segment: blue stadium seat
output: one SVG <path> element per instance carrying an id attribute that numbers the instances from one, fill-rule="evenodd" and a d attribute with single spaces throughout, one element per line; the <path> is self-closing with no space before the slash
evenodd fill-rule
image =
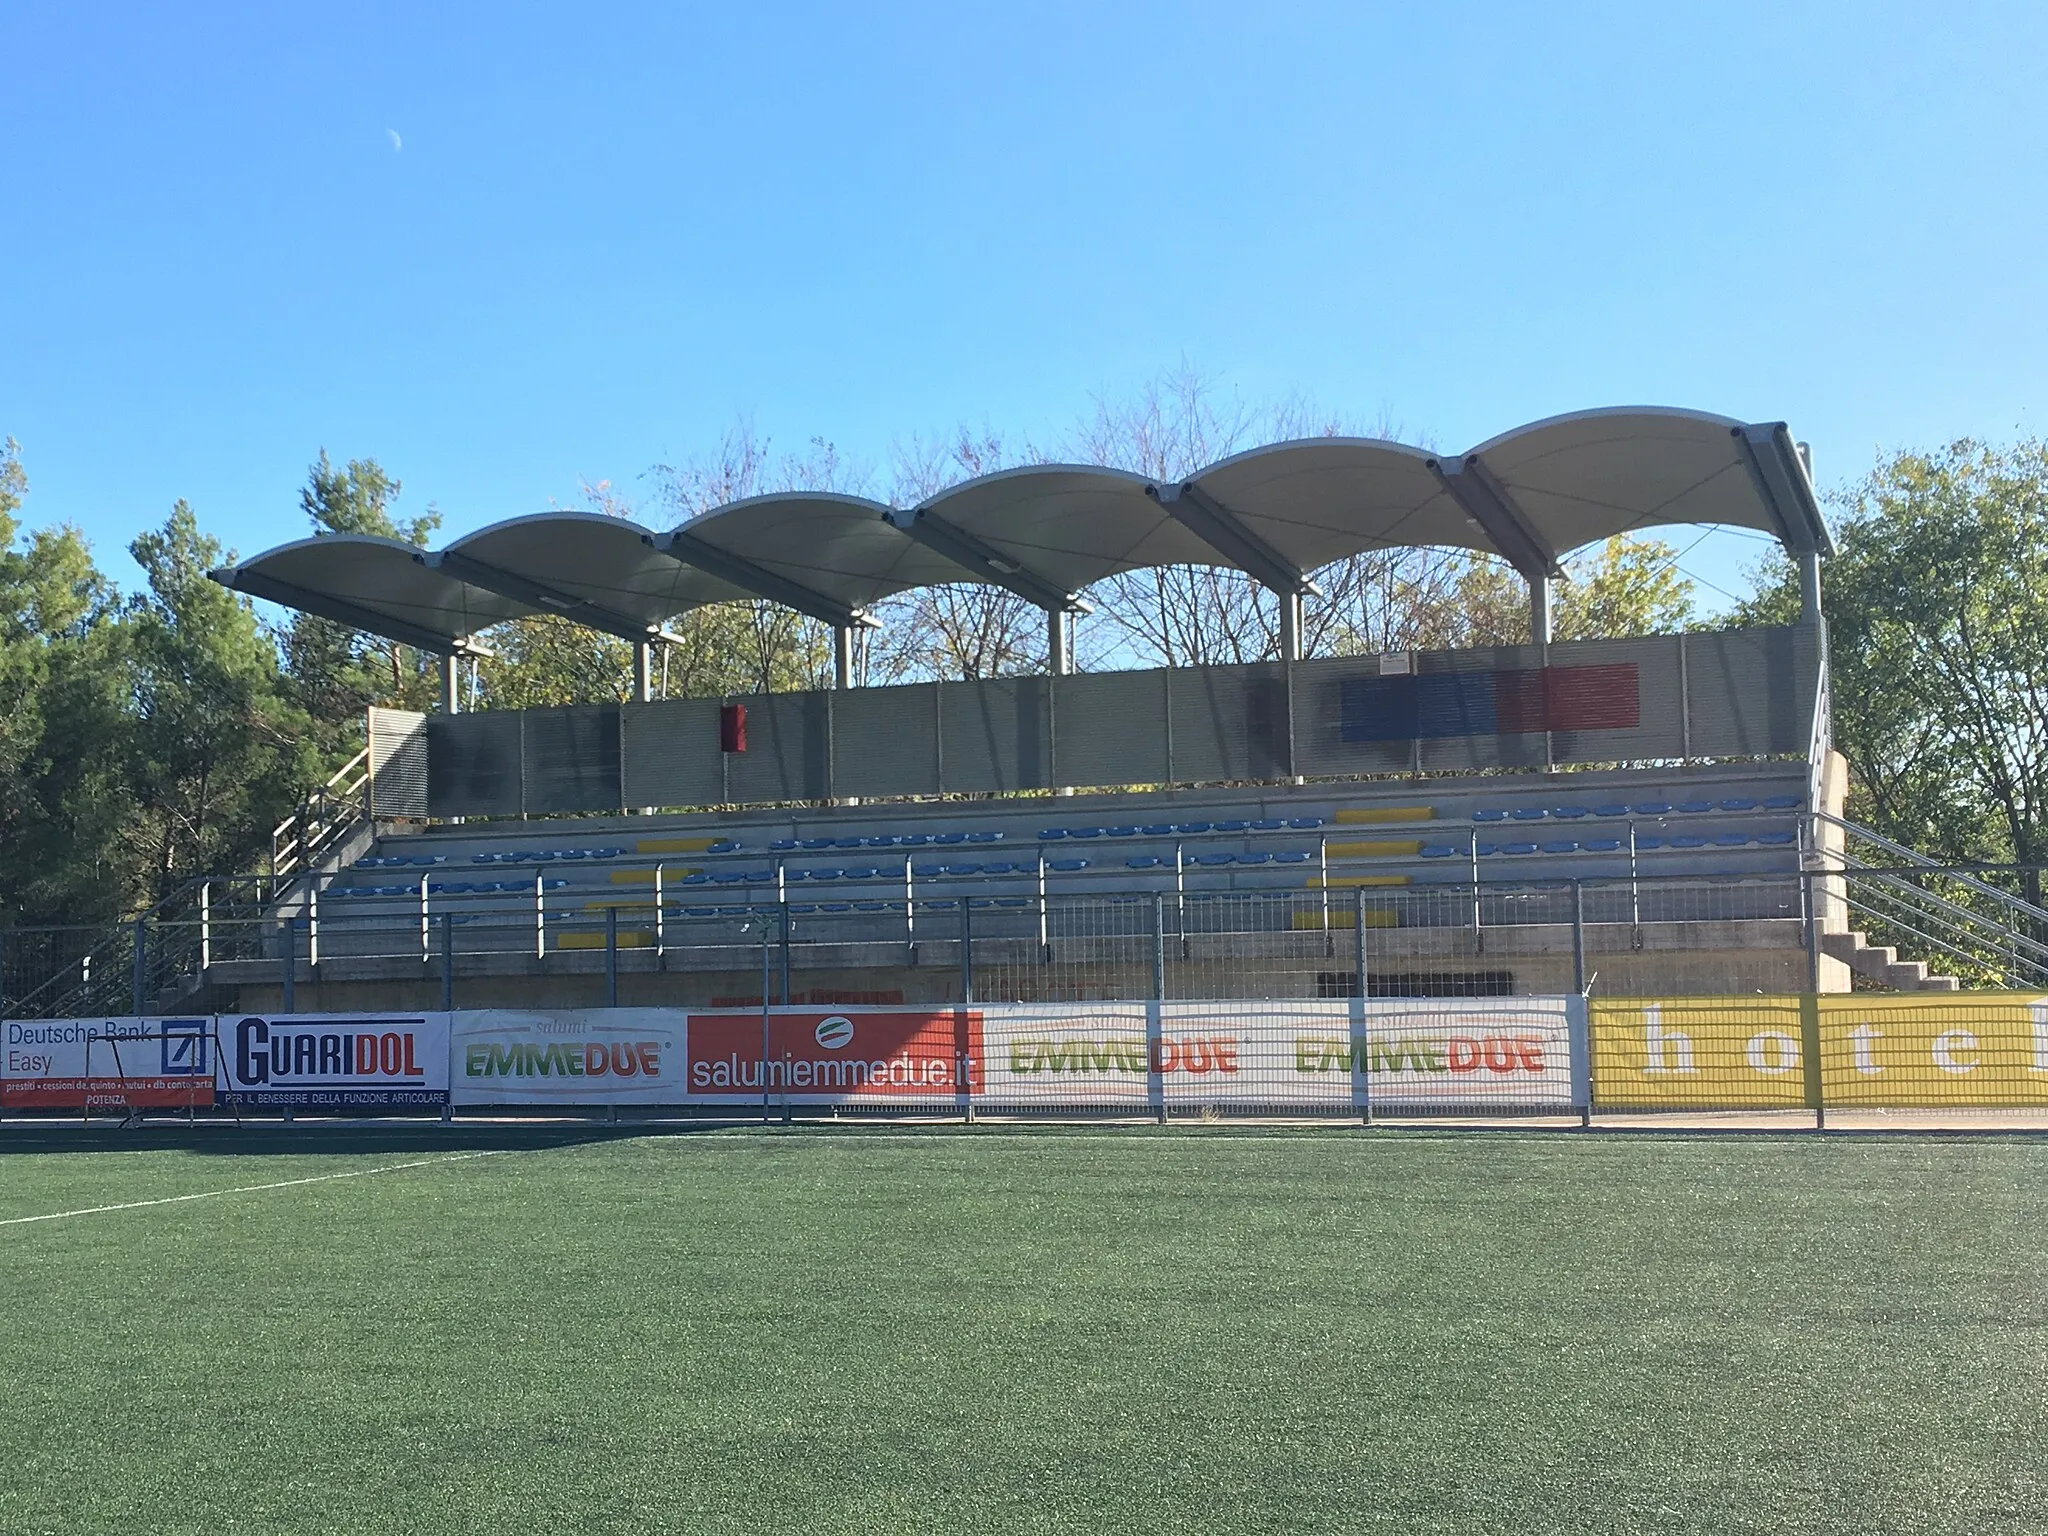
<path id="1" fill-rule="evenodd" d="M 1519 822 L 1525 822 L 1545 819 L 1549 813 L 1544 809 L 1539 807 L 1523 807 L 1514 809 L 1512 813 L 1512 820 Z"/>
<path id="2" fill-rule="evenodd" d="M 1105 835 L 1115 838 L 1128 838 L 1137 836 L 1139 829 L 1134 825 L 1119 825 L 1105 828 Z"/>
<path id="3" fill-rule="evenodd" d="M 1667 840 L 1667 845 L 1672 848 L 1681 849 L 1695 849 L 1707 847 L 1709 841 L 1705 836 L 1689 835 L 1674 835 Z"/>
<path id="4" fill-rule="evenodd" d="M 1285 850 L 1273 854 L 1274 863 L 1287 864 L 1301 864 L 1309 862 L 1315 855 L 1309 850 Z"/>
<path id="5" fill-rule="evenodd" d="M 1160 867 L 1162 861 L 1158 856 L 1143 855 L 1126 858 L 1126 867 L 1133 869 L 1151 869 Z"/>
<path id="6" fill-rule="evenodd" d="M 810 870 L 810 876 L 813 881 L 835 881 L 843 878 L 845 871 L 840 867 L 821 867 Z"/>
<path id="7" fill-rule="evenodd" d="M 1180 834 L 1195 835 L 1206 833 L 1211 830 L 1211 822 L 1190 822 L 1175 825 L 1174 830 Z"/>
<path id="8" fill-rule="evenodd" d="M 851 867 L 844 871 L 843 878 L 847 880 L 870 880 L 878 877 L 878 871 L 872 867 Z"/>
<path id="9" fill-rule="evenodd" d="M 1551 854 L 1569 854 L 1577 852 L 1579 848 L 1578 842 L 1574 840 L 1553 840 L 1544 842 L 1541 846 L 1544 853 Z"/>
<path id="10" fill-rule="evenodd" d="M 1767 831 L 1757 835 L 1755 840 L 1759 845 L 1778 847 L 1794 845 L 1797 835 L 1790 831 Z"/>
<path id="11" fill-rule="evenodd" d="M 1480 858 L 1493 856 L 1500 851 L 1500 845 L 1486 842 L 1479 842 L 1474 845 L 1473 853 Z"/>
<path id="12" fill-rule="evenodd" d="M 1776 811 L 1797 809 L 1803 804 L 1802 796 L 1790 794 L 1781 794 L 1764 797 L 1762 804 L 1764 809 Z"/>
<path id="13" fill-rule="evenodd" d="M 1250 825 L 1249 821 L 1243 820 L 1227 820 L 1214 823 L 1214 831 L 1228 833 L 1242 832 L 1248 830 Z"/>
<path id="14" fill-rule="evenodd" d="M 900 845 L 904 847 L 921 847 L 928 846 L 933 842 L 932 834 L 906 834 L 899 839 Z"/>
<path id="15" fill-rule="evenodd" d="M 1753 797 L 1732 797 L 1723 799 L 1720 803 L 1720 810 L 1731 812 L 1749 812 L 1759 808 L 1759 801 Z"/>
<path id="16" fill-rule="evenodd" d="M 1678 813 L 1688 815 L 1695 815 L 1710 812 L 1717 808 L 1715 802 L 1695 799 L 1678 803 L 1675 808 Z"/>
<path id="17" fill-rule="evenodd" d="M 1440 858 L 1453 856 L 1461 851 L 1448 845 L 1436 844 L 1425 844 L 1420 849 L 1420 856 L 1427 858 Z"/>
<path id="18" fill-rule="evenodd" d="M 1194 864 L 1205 867 L 1217 867 L 1232 864 L 1235 856 L 1229 853 L 1210 852 L 1195 855 L 1192 860 Z"/>
<path id="19" fill-rule="evenodd" d="M 1648 817 L 1661 817 L 1670 813 L 1673 807 L 1667 802 L 1646 802 L 1634 805 L 1633 810 L 1636 815 Z"/>
<path id="20" fill-rule="evenodd" d="M 1003 831 L 991 830 L 969 832 L 966 836 L 966 840 L 971 844 L 988 844 L 1003 841 L 1006 835 Z"/>
<path id="21" fill-rule="evenodd" d="M 1044 828 L 1039 831 L 1038 838 L 1042 841 L 1053 841 L 1067 839 L 1068 833 L 1066 828 Z"/>
<path id="22" fill-rule="evenodd" d="M 1236 862 L 1241 865 L 1261 865 L 1269 863 L 1272 857 L 1269 852 L 1243 852 L 1236 856 Z"/>
<path id="23" fill-rule="evenodd" d="M 864 844 L 864 839 L 857 837 L 835 839 L 832 845 L 835 850 L 848 850 L 861 848 Z"/>
<path id="24" fill-rule="evenodd" d="M 1089 860 L 1078 858 L 1050 860 L 1048 867 L 1053 870 L 1063 872 L 1075 872 L 1087 869 L 1089 865 Z"/>
<path id="25" fill-rule="evenodd" d="M 855 910 L 866 913 L 886 912 L 892 909 L 890 903 L 873 900 L 861 900 L 853 903 Z"/>
<path id="26" fill-rule="evenodd" d="M 1103 829 L 1096 827 L 1080 827 L 1068 829 L 1068 837 L 1075 839 L 1091 839 L 1098 838 L 1103 835 Z"/>
<path id="27" fill-rule="evenodd" d="M 1264 818 L 1255 820 L 1251 824 L 1252 829 L 1258 831 L 1266 831 L 1283 830 L 1288 826 L 1285 818 Z"/>
<path id="28" fill-rule="evenodd" d="M 1161 837 L 1168 836 L 1174 833 L 1176 829 L 1173 824 L 1149 824 L 1142 827 L 1143 834 L 1150 837 Z"/>
<path id="29" fill-rule="evenodd" d="M 1585 839 L 1581 845 L 1586 852 L 1617 852 L 1624 846 L 1622 840 L 1618 838 Z"/>
<path id="30" fill-rule="evenodd" d="M 846 913 L 852 910 L 852 903 L 845 901 L 833 901 L 820 904 L 820 910 L 829 913 Z"/>
<path id="31" fill-rule="evenodd" d="M 736 841 L 727 840 L 710 845 L 706 851 L 711 854 L 724 854 L 740 851 L 742 845 Z"/>
<path id="32" fill-rule="evenodd" d="M 961 844 L 967 841 L 967 835 L 963 832 L 945 832 L 934 834 L 933 839 L 934 844 L 942 846 L 952 846 Z"/>
<path id="33" fill-rule="evenodd" d="M 1635 848 L 1639 851 L 1652 851 L 1660 849 L 1664 846 L 1664 841 L 1660 836 L 1652 835 L 1648 836 L 1638 836 L 1635 840 Z"/>
<path id="34" fill-rule="evenodd" d="M 791 903 L 788 908 L 789 912 L 794 915 L 805 915 L 814 913 L 821 909 L 815 903 Z"/>
<path id="35" fill-rule="evenodd" d="M 1504 808 L 1481 808 L 1474 811 L 1471 818 L 1474 822 L 1487 824 L 1503 822 L 1509 819 L 1509 812 Z"/>
<path id="36" fill-rule="evenodd" d="M 1716 846 L 1725 847 L 1742 847 L 1747 846 L 1749 839 L 1748 834 L 1735 832 L 1717 834 L 1713 840 Z"/>
<path id="37" fill-rule="evenodd" d="M 745 883 L 747 878 L 745 872 L 733 871 L 719 871 L 713 877 L 716 883 L 722 885 L 732 885 Z"/>
<path id="38" fill-rule="evenodd" d="M 1597 817 L 1606 818 L 1616 818 L 1625 817 L 1630 814 L 1630 807 L 1625 804 L 1605 804 L 1593 807 L 1592 814 Z"/>
<path id="39" fill-rule="evenodd" d="M 912 872 L 915 877 L 927 879 L 937 877 L 943 873 L 945 866 L 937 863 L 914 864 Z"/>
<path id="40" fill-rule="evenodd" d="M 688 916 L 695 918 L 712 918 L 718 915 L 719 909 L 715 907 L 697 906 L 692 906 L 684 909 Z"/>
<path id="41" fill-rule="evenodd" d="M 868 837 L 862 840 L 864 846 L 872 848 L 884 848 L 897 846 L 898 838 L 893 835 L 877 835 Z"/>
<path id="42" fill-rule="evenodd" d="M 832 848 L 834 840 L 829 838 L 808 838 L 801 841 L 801 847 L 807 851 L 822 851 Z"/>
<path id="43" fill-rule="evenodd" d="M 983 866 L 983 872 L 991 876 L 1008 874 L 1025 870 L 1032 866 L 1021 866 L 1012 862 L 991 862 Z"/>
<path id="44" fill-rule="evenodd" d="M 997 904 L 1005 908 L 1021 908 L 1027 906 L 1032 898 L 1021 896 L 1009 895 L 996 898 Z"/>
<path id="45" fill-rule="evenodd" d="M 770 851 L 779 852 L 796 851 L 800 845 L 797 839 L 775 839 L 769 845 Z"/>
<path id="46" fill-rule="evenodd" d="M 1313 830 L 1321 827 L 1325 824 L 1324 817 L 1298 817 L 1289 819 L 1288 826 L 1293 829 L 1306 830 Z"/>
<path id="47" fill-rule="evenodd" d="M 1504 854 L 1513 855 L 1534 854 L 1538 849 L 1538 845 L 1533 842 L 1510 842 L 1502 845 L 1501 850 Z"/>
<path id="48" fill-rule="evenodd" d="M 944 866 L 944 874 L 950 877 L 960 877 L 977 875 L 982 872 L 982 866 L 978 863 L 967 862 L 963 863 L 950 863 Z"/>
<path id="49" fill-rule="evenodd" d="M 1550 813 L 1551 817 L 1558 820 L 1573 820 L 1585 818 L 1588 814 L 1586 808 L 1578 806 L 1564 806 L 1553 808 Z"/>
<path id="50" fill-rule="evenodd" d="M 710 883 L 712 877 L 709 873 L 702 871 L 697 871 L 680 877 L 677 883 L 686 886 L 695 886 Z"/>

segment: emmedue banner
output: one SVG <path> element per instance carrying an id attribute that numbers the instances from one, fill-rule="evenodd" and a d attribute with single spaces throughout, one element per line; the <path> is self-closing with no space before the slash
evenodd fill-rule
<path id="1" fill-rule="evenodd" d="M 2048 1105 L 2048 998 L 2029 994 L 1849 993 L 1804 1000 L 1794 997 L 1669 998 L 1595 1003 L 1592 1010 L 1594 1093 L 1598 1106 L 1609 1109 L 1687 1107 L 1800 1108 L 1812 1102 L 1806 1051 L 1818 1043 L 1820 1091 L 1825 1105 L 1848 1107 L 2015 1107 Z"/>
<path id="2" fill-rule="evenodd" d="M 205 1016 L 176 1018 L 98 1018 L 51 1020 L 9 1020 L 0 1026 L 0 1108 L 23 1110 L 45 1109 L 204 1108 L 214 1104 L 214 1019 Z"/>
<path id="3" fill-rule="evenodd" d="M 451 1015 L 450 1092 L 455 1104 L 680 1104 L 686 1101 L 686 1014 L 672 1009 L 620 1008 L 579 1011 L 484 1010 Z"/>
<path id="4" fill-rule="evenodd" d="M 437 1107 L 449 1102 L 449 1014 L 363 1014 L 223 1015 L 217 1017 L 221 1088 L 239 1104 L 261 1107 L 325 1109 L 396 1109 Z"/>
<path id="5" fill-rule="evenodd" d="M 990 1101 L 1120 1107 L 1227 1104 L 1343 1110 L 1372 1102 L 1395 1106 L 1565 1107 L 1574 1103 L 1573 998 L 1502 998 L 1447 1001 L 1357 1000 L 1062 1004 L 989 1007 L 985 1025 L 988 1060 L 986 1096 Z"/>

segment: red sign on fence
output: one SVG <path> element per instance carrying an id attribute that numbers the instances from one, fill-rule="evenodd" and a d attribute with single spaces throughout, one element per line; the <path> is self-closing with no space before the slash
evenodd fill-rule
<path id="1" fill-rule="evenodd" d="M 761 1013 L 691 1013 L 687 1023 L 688 1090 L 691 1097 L 757 1101 L 765 1094 L 778 1101 L 893 1100 L 948 1098 L 980 1089 L 982 1081 L 982 1018 L 975 1010 L 911 1011 L 847 1009 L 773 1012 L 767 1024 L 765 1062 Z"/>

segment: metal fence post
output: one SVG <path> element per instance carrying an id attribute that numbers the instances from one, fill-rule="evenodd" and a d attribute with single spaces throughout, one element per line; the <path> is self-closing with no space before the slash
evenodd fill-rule
<path id="1" fill-rule="evenodd" d="M 606 1008 L 618 1007 L 618 951 L 617 906 L 606 907 L 605 918 L 605 950 Z"/>
<path id="2" fill-rule="evenodd" d="M 1155 892 L 1151 910 L 1151 959 L 1152 979 L 1150 996 L 1156 1000 L 1163 1000 L 1165 993 L 1165 957 L 1163 911 L 1163 894 Z"/>
<path id="3" fill-rule="evenodd" d="M 1369 997 L 1368 949 L 1364 916 L 1365 904 L 1363 887 L 1354 890 L 1353 913 L 1355 929 L 1355 995 L 1361 998 Z"/>
<path id="4" fill-rule="evenodd" d="M 791 999 L 791 986 L 793 919 L 785 898 L 778 905 L 779 939 L 779 968 L 780 974 L 779 999 L 782 1006 L 789 1006 Z"/>
<path id="5" fill-rule="evenodd" d="M 770 976 L 771 960 L 769 923 L 766 915 L 757 913 L 761 926 L 761 1051 L 760 1055 L 761 1117 L 763 1125 L 769 1123 L 771 1102 L 769 1078 L 769 1067 L 771 1024 Z"/>
<path id="6" fill-rule="evenodd" d="M 1821 928 L 1820 893 L 1815 887 L 1815 875 L 1804 871 L 1808 972 L 1807 989 L 1801 1001 L 1802 1058 L 1805 1096 L 1813 1112 L 1816 1131 L 1825 1131 L 1824 1074 L 1821 1047 L 1818 1000 L 1821 977 Z"/>
<path id="7" fill-rule="evenodd" d="M 1163 1000 L 1165 987 L 1164 952 L 1163 893 L 1155 893 L 1151 909 L 1152 967 L 1152 987 L 1146 1010 L 1147 1030 L 1148 1095 L 1156 1122 L 1164 1125 L 1167 1120 L 1164 1086 Z"/>
<path id="8" fill-rule="evenodd" d="M 1583 890 L 1583 881 L 1575 878 L 1572 882 L 1572 926 L 1573 990 L 1584 996 L 1587 982 Z"/>
<path id="9" fill-rule="evenodd" d="M 452 1011 L 454 1006 L 454 937 L 452 913 L 440 914 L 441 986 L 441 1011 Z"/>
<path id="10" fill-rule="evenodd" d="M 198 896 L 200 933 L 200 978 L 204 981 L 205 973 L 212 963 L 212 934 L 210 893 L 211 879 L 201 880 Z"/>
<path id="11" fill-rule="evenodd" d="M 662 959 L 665 954 L 664 895 L 664 867 L 658 862 L 654 872 L 654 924 L 653 939 L 654 951 L 657 958 L 657 969 L 662 968 Z"/>
<path id="12" fill-rule="evenodd" d="M 1354 888 L 1353 903 L 1354 933 L 1354 989 L 1351 1044 L 1356 1106 L 1363 1124 L 1370 1127 L 1373 1123 L 1370 1089 L 1370 1061 L 1369 982 L 1364 893 L 1364 888 Z"/>
<path id="13" fill-rule="evenodd" d="M 420 957 L 424 965 L 431 961 L 431 921 L 429 891 L 429 877 L 422 875 L 419 886 L 420 938 Z"/>
<path id="14" fill-rule="evenodd" d="M 535 958 L 544 958 L 546 953 L 546 942 L 544 895 L 544 875 L 536 870 L 534 891 L 535 897 L 536 941 Z"/>
<path id="15" fill-rule="evenodd" d="M 147 1013 L 147 919 L 139 917 L 133 923 L 132 1013 L 138 1017 Z"/>
<path id="16" fill-rule="evenodd" d="M 281 1005 L 283 1013 L 290 1014 L 296 1013 L 295 985 L 296 977 L 297 919 L 288 917 L 284 921 L 283 969 L 281 975 Z"/>
<path id="17" fill-rule="evenodd" d="M 971 906 L 969 898 L 963 893 L 959 898 L 960 916 L 959 945 L 960 951 L 960 984 L 963 1003 L 971 1003 L 974 999 L 973 980 Z"/>

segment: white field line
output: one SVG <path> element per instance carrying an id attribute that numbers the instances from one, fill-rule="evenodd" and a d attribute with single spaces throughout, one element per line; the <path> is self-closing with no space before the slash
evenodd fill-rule
<path id="1" fill-rule="evenodd" d="M 490 1149 L 416 1160 L 372 1168 L 349 1170 L 301 1178 L 198 1192 L 160 1198 L 19 1217 L 0 1219 L 1 1227 L 156 1207 L 246 1193 L 267 1191 L 370 1176 L 503 1154 L 514 1149 Z"/>

